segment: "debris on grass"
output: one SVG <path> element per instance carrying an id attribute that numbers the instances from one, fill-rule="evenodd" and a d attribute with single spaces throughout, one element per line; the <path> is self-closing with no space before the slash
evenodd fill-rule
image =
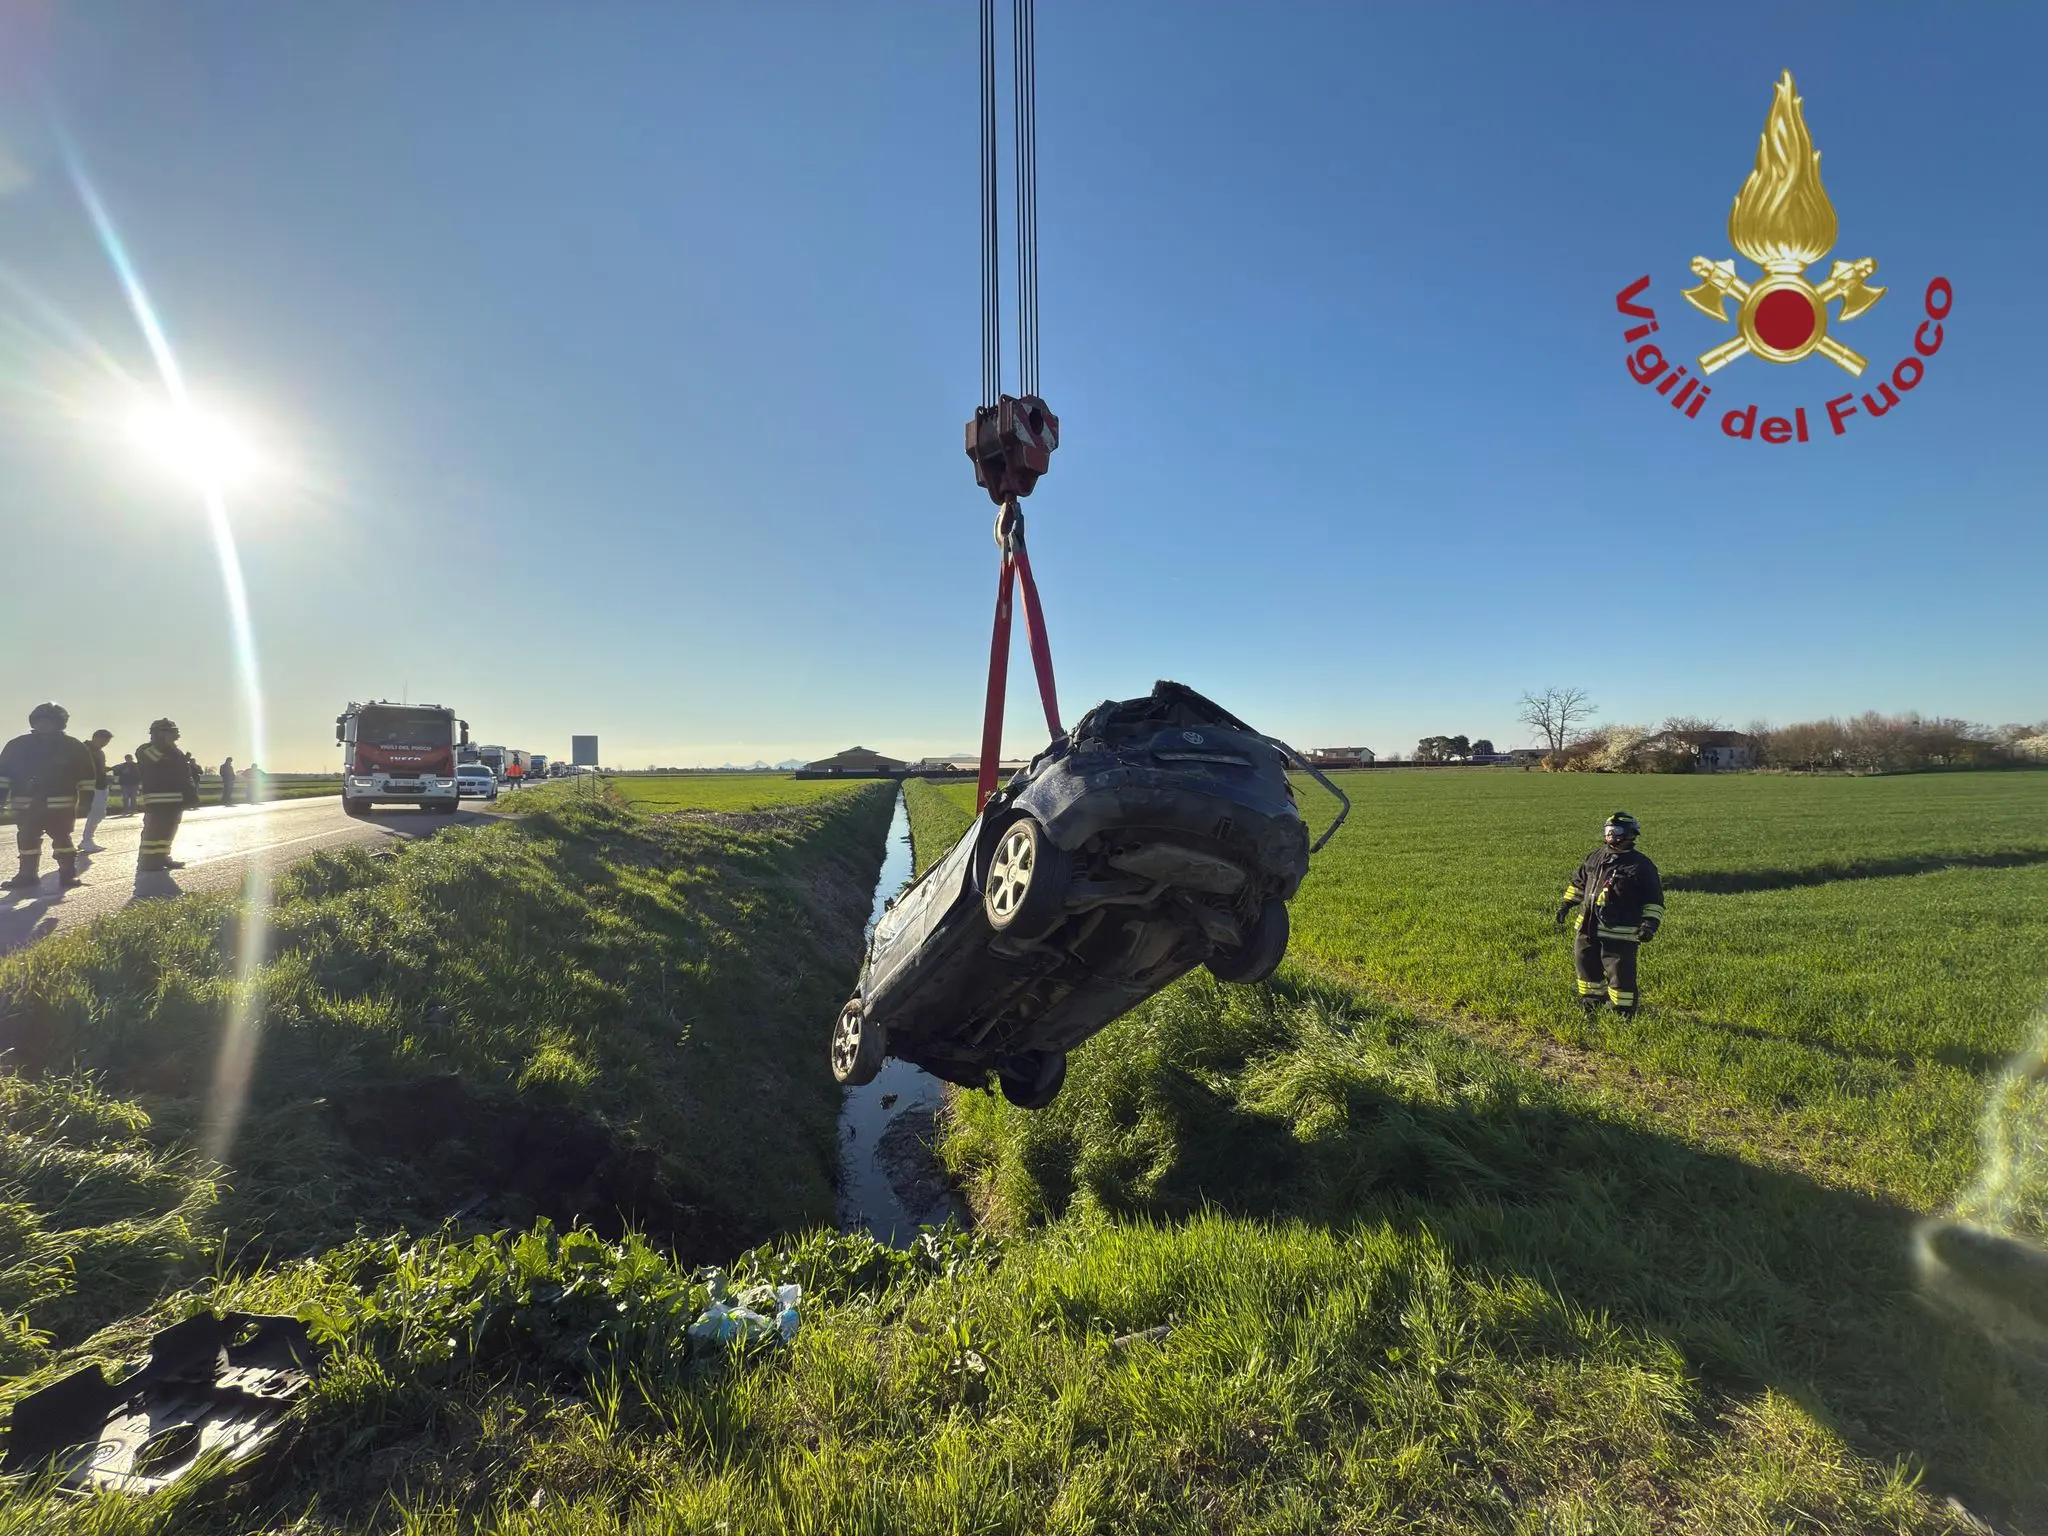
<path id="1" fill-rule="evenodd" d="M 234 1312 L 194 1316 L 154 1334 L 143 1367 L 117 1384 L 108 1381 L 100 1364 L 90 1364 L 15 1402 L 0 1469 L 14 1475 L 51 1467 L 62 1486 L 75 1491 L 157 1492 L 212 1457 L 239 1466 L 266 1449 L 276 1450 L 288 1410 L 319 1375 L 319 1356 L 304 1323 L 293 1317 Z"/>

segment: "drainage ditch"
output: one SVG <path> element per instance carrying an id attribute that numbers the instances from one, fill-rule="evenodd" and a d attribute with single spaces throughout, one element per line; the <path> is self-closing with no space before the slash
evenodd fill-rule
<path id="1" fill-rule="evenodd" d="M 841 1175 L 837 1215 L 841 1230 L 864 1230 L 892 1246 L 908 1246 L 922 1226 L 942 1224 L 950 1217 L 964 1222 L 965 1208 L 938 1163 L 935 1152 L 938 1121 L 944 1106 L 942 1082 L 910 1063 L 891 1058 L 872 1083 L 846 1091 L 839 1121 Z M 877 885 L 867 933 L 871 934 L 888 902 L 910 882 L 913 865 L 907 808 L 899 791 L 889 829 L 886 854 Z"/>

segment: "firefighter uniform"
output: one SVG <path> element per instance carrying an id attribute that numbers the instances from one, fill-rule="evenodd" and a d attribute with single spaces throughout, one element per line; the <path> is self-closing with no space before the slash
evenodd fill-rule
<path id="1" fill-rule="evenodd" d="M 185 808 L 198 805 L 197 766 L 193 759 L 176 745 L 177 733 L 174 726 L 167 731 L 152 728 L 151 738 L 133 754 L 139 767 L 143 821 L 137 873 L 170 870 L 176 866 L 169 856 Z"/>
<path id="2" fill-rule="evenodd" d="M 10 740 L 0 751 L 0 802 L 10 808 L 15 819 L 19 870 L 5 885 L 11 889 L 31 889 L 39 879 L 42 838 L 48 835 L 62 886 L 78 885 L 77 853 L 71 834 L 82 794 L 89 800 L 98 775 L 91 750 L 64 732 L 69 716 L 57 706 L 43 705 L 31 714 L 32 732 Z"/>
<path id="3" fill-rule="evenodd" d="M 1588 855 L 1567 885 L 1557 919 L 1562 923 L 1574 912 L 1574 958 L 1579 998 L 1590 1014 L 1608 1001 L 1624 1016 L 1633 1015 L 1639 1003 L 1637 964 L 1640 944 L 1653 938 L 1664 917 L 1662 882 L 1654 861 L 1634 847 L 1635 823 L 1621 812 L 1608 825 L 1607 841 Z M 1623 838 L 1615 836 L 1618 825 L 1627 829 Z"/>

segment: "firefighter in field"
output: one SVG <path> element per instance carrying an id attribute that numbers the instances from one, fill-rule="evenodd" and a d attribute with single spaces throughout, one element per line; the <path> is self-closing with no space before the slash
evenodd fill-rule
<path id="1" fill-rule="evenodd" d="M 14 812 L 20 865 L 14 877 L 0 884 L 0 889 L 23 891 L 38 885 L 42 837 L 48 835 L 63 888 L 80 884 L 72 832 L 81 793 L 89 799 L 97 783 L 98 767 L 90 749 L 67 734 L 68 712 L 54 702 L 38 705 L 29 715 L 30 733 L 10 740 L 0 751 L 0 801 Z"/>
<path id="2" fill-rule="evenodd" d="M 195 761 L 177 745 L 180 733 L 175 722 L 165 717 L 151 724 L 149 741 L 137 749 L 134 755 L 140 770 L 143 821 L 137 873 L 169 871 L 184 867 L 169 854 L 185 808 L 198 805 L 198 770 Z"/>
<path id="3" fill-rule="evenodd" d="M 1635 847 L 1641 826 L 1628 812 L 1615 811 L 1604 824 L 1602 845 L 1588 855 L 1572 878 L 1554 918 L 1558 926 L 1574 920 L 1574 955 L 1579 999 L 1590 1018 L 1605 1001 L 1611 1002 L 1622 1017 L 1634 1016 L 1639 1001 L 1637 966 L 1639 946 L 1653 939 L 1664 917 L 1663 892 L 1657 866 Z"/>

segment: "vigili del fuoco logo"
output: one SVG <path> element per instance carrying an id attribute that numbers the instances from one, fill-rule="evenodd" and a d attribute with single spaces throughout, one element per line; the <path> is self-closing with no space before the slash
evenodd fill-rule
<path id="1" fill-rule="evenodd" d="M 1704 380 L 1745 356 L 1780 365 L 1798 365 L 1817 355 L 1865 385 L 1819 403 L 1834 436 L 1846 435 L 1854 418 L 1883 418 L 1923 381 L 1927 360 L 1939 352 L 1954 293 L 1948 279 L 1936 276 L 1927 285 L 1912 348 L 1887 374 L 1866 379 L 1867 358 L 1832 332 L 1872 310 L 1888 289 L 1870 285 L 1879 264 L 1869 256 L 1834 261 L 1826 278 L 1816 285 L 1804 274 L 1837 244 L 1837 215 L 1820 179 L 1819 153 L 1813 146 L 1789 70 L 1780 77 L 1752 169 L 1730 209 L 1727 232 L 1734 249 L 1762 269 L 1753 281 L 1741 275 L 1734 260 L 1695 256 L 1689 267 L 1700 283 L 1682 292 L 1687 303 L 1736 334 L 1696 356 L 1697 376 L 1670 360 L 1651 336 L 1661 328 L 1654 307 L 1638 302 L 1652 282 L 1646 274 L 1616 294 L 1617 311 L 1631 321 L 1622 338 L 1634 349 L 1625 358 L 1629 376 L 1664 398 L 1688 420 L 1699 420 L 1715 388 Z M 1778 444 L 1811 440 L 1807 407 L 1758 421 L 1758 405 L 1724 408 L 1717 417 L 1728 437 Z"/>

